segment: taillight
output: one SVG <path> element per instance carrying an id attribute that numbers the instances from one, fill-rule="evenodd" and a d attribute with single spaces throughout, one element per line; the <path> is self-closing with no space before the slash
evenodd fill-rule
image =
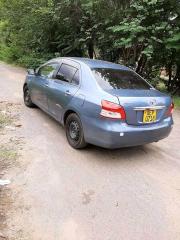
<path id="1" fill-rule="evenodd" d="M 121 106 L 112 102 L 110 102 L 106 100 L 102 100 L 101 105 L 102 103 L 102 109 L 100 115 L 107 118 L 118 119 L 125 120 L 126 118 L 126 114 L 124 108 Z"/>
<path id="2" fill-rule="evenodd" d="M 174 103 L 172 102 L 168 109 L 167 114 L 169 116 L 171 116 L 173 112 L 174 108 Z"/>

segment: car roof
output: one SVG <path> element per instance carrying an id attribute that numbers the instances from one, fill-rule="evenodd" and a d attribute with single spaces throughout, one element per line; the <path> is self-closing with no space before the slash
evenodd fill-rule
<path id="1" fill-rule="evenodd" d="M 116 69 L 127 70 L 131 70 L 128 67 L 118 64 L 106 61 L 94 59 L 85 58 L 75 57 L 64 57 L 60 58 L 52 59 L 54 60 L 52 61 L 57 60 L 59 61 L 63 59 L 65 60 L 67 59 L 72 60 L 79 63 L 83 63 L 89 66 L 91 69 L 96 68 L 105 68 Z"/>

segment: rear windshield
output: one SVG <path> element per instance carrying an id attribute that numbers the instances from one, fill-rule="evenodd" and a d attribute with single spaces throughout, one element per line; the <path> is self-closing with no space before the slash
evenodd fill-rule
<path id="1" fill-rule="evenodd" d="M 133 71 L 121 70 L 117 69 L 97 68 L 93 68 L 92 71 L 96 79 L 96 80 L 102 89 L 106 90 L 115 89 L 150 89 L 151 87 L 146 81 L 134 72 Z"/>

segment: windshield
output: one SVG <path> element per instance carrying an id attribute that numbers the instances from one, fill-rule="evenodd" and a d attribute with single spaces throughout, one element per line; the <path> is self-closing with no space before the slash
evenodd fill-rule
<path id="1" fill-rule="evenodd" d="M 96 80 L 102 89 L 106 90 L 115 89 L 142 89 L 146 90 L 151 88 L 151 86 L 142 78 L 134 72 L 129 70 L 114 69 L 100 68 L 93 68 L 92 71 L 96 79 Z"/>

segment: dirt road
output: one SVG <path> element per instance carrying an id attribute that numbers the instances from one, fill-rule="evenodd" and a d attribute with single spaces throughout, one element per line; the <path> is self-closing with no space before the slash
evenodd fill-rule
<path id="1" fill-rule="evenodd" d="M 180 111 L 176 110 L 174 114 L 175 123 L 173 131 L 169 138 L 143 147 L 136 147 L 112 151 L 90 146 L 86 149 L 81 151 L 74 150 L 67 144 L 63 128 L 55 121 L 39 109 L 29 109 L 24 106 L 22 100 L 22 85 L 26 72 L 22 69 L 13 67 L 0 63 L 0 101 L 19 105 L 20 117 L 19 121 L 22 126 L 17 128 L 13 133 L 17 138 L 23 139 L 23 145 L 20 150 L 19 165 L 6 172 L 4 177 L 11 179 L 12 183 L 6 187 L 11 189 L 11 206 L 7 213 L 7 228 L 5 233 L 9 239 L 28 240 L 126 240 L 180 240 Z"/>

